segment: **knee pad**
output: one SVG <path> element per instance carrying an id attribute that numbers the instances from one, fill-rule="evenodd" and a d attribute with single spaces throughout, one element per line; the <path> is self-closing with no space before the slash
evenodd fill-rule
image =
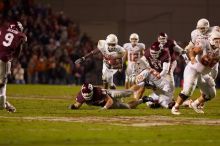
<path id="1" fill-rule="evenodd" d="M 180 93 L 179 95 L 184 101 L 190 97 L 185 95 L 186 94 Z"/>

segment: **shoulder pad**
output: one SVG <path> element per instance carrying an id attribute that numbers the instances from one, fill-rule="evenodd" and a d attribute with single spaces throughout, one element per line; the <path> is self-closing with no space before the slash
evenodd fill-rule
<path id="1" fill-rule="evenodd" d="M 106 41 L 104 40 L 99 40 L 97 46 L 98 49 L 104 48 L 106 43 Z"/>

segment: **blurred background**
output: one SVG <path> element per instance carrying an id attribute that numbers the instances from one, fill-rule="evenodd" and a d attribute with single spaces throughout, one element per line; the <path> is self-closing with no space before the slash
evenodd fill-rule
<path id="1" fill-rule="evenodd" d="M 10 83 L 25 84 L 61 84 L 78 85 L 86 81 L 92 82 L 95 84 L 101 84 L 102 55 L 96 55 L 90 58 L 84 63 L 80 65 L 74 65 L 73 62 L 80 57 L 86 54 L 96 48 L 96 44 L 99 39 L 105 39 L 108 34 L 114 33 L 118 36 L 120 46 L 129 41 L 129 35 L 134 32 L 139 34 L 141 43 L 142 41 L 148 48 L 152 42 L 157 41 L 157 34 L 160 32 L 166 32 L 170 39 L 175 39 L 181 47 L 185 47 L 190 39 L 190 33 L 196 26 L 197 21 L 201 18 L 205 18 L 209 20 L 211 26 L 220 25 L 220 17 L 219 12 L 220 4 L 220 0 L 186 0 L 182 1 L 170 0 L 110 0 L 93 0 L 91 1 L 85 0 L 11 0 L 0 0 L 0 24 L 2 25 L 10 20 L 20 20 L 25 28 L 25 32 L 28 38 L 28 42 L 23 51 L 19 59 L 13 62 L 12 74 L 9 81 Z M 181 86 L 182 82 L 182 75 L 185 66 L 182 58 L 178 59 L 179 64 L 175 71 L 176 86 Z M 115 81 L 117 85 L 123 85 L 124 81 L 124 70 L 120 73 L 116 74 Z M 220 76 L 216 81 L 218 88 L 220 85 Z"/>

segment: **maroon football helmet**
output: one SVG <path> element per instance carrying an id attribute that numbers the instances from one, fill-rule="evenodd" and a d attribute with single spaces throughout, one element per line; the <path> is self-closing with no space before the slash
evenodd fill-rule
<path id="1" fill-rule="evenodd" d="M 93 85 L 89 83 L 84 83 L 81 88 L 81 93 L 84 99 L 87 100 L 91 100 L 93 95 Z"/>
<path id="2" fill-rule="evenodd" d="M 151 45 L 150 50 L 150 55 L 153 57 L 151 58 L 157 59 L 159 56 L 161 52 L 161 49 L 157 43 L 155 43 Z"/>
<path id="3" fill-rule="evenodd" d="M 158 34 L 158 41 L 160 44 L 165 45 L 167 43 L 168 35 L 165 33 L 162 32 Z"/>
<path id="4" fill-rule="evenodd" d="M 22 22 L 17 21 L 15 22 L 13 22 L 9 24 L 9 28 L 17 31 L 23 32 L 23 28 L 24 29 L 21 23 Z"/>

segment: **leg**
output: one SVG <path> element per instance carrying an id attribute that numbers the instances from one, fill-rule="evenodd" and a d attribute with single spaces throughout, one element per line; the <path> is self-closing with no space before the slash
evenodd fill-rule
<path id="1" fill-rule="evenodd" d="M 216 92 L 214 79 L 209 75 L 203 75 L 205 76 L 200 76 L 199 80 L 198 81 L 198 86 L 199 86 L 201 90 L 201 94 L 202 93 L 200 97 L 198 98 L 193 102 L 191 104 L 192 109 L 193 109 L 198 113 L 204 113 L 204 111 L 200 108 L 199 107 L 199 106 L 212 99 L 216 96 Z"/>
<path id="2" fill-rule="evenodd" d="M 114 69 L 110 69 L 108 73 L 108 79 L 107 80 L 110 85 L 110 89 L 116 89 L 116 87 L 113 81 L 114 77 L 113 79 L 115 73 L 118 71 Z"/>
<path id="3" fill-rule="evenodd" d="M 135 84 L 136 85 L 133 85 L 130 89 L 130 90 L 134 91 L 134 98 L 137 100 L 141 98 L 145 90 L 145 87 L 140 86 Z"/>
<path id="4" fill-rule="evenodd" d="M 102 74 L 103 86 L 104 89 L 108 89 L 107 74 L 108 76 L 107 71 L 107 67 L 103 64 Z"/>
<path id="5" fill-rule="evenodd" d="M 6 101 L 6 89 L 7 77 L 7 73 L 9 69 L 8 68 L 7 63 L 4 62 L 0 60 L 0 109 L 5 109 L 6 105 L 5 107 Z"/>
<path id="6" fill-rule="evenodd" d="M 184 72 L 184 82 L 183 89 L 177 98 L 175 105 L 172 108 L 171 113 L 175 115 L 179 115 L 180 114 L 179 110 L 179 106 L 190 96 L 191 96 L 195 89 L 197 84 L 197 82 L 199 75 L 196 70 L 195 70 L 188 65 L 190 64 L 188 64 L 185 69 Z"/>

